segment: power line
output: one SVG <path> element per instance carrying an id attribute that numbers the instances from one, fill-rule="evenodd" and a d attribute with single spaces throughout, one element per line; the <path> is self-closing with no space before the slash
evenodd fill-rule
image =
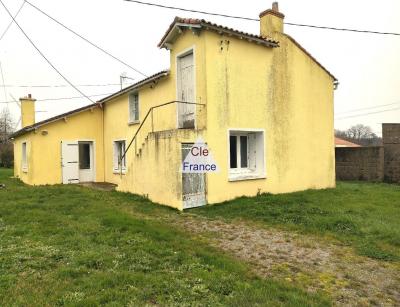
<path id="1" fill-rule="evenodd" d="M 373 112 L 366 113 L 353 115 L 343 117 L 335 118 L 335 120 L 341 120 L 350 118 L 359 117 L 375 114 L 379 114 L 380 113 L 393 111 L 400 110 L 400 107 L 396 108 L 389 109 Z"/>
<path id="2" fill-rule="evenodd" d="M 61 26 L 67 30 L 80 38 L 91 45 L 104 53 L 120 63 L 131 69 L 141 75 L 145 77 L 149 77 L 147 75 L 120 59 L 113 55 L 112 54 L 96 44 L 86 38 L 70 28 L 39 8 L 30 2 L 26 0 L 26 4 L 27 3 L 41 13 Z"/>
<path id="3" fill-rule="evenodd" d="M 236 16 L 219 13 L 215 13 L 197 10 L 191 9 L 179 8 L 181 7 L 168 6 L 155 3 L 146 2 L 135 0 L 125 0 L 123 1 L 135 3 L 142 5 L 152 6 L 167 9 L 182 11 L 187 12 L 198 13 L 206 15 L 216 16 L 229 18 L 246 20 L 251 21 L 260 21 L 260 19 L 253 18 L 241 16 Z M 375 34 L 388 35 L 393 35 L 400 36 L 400 33 L 388 32 L 383 32 L 368 30 L 350 29 L 346 28 L 342 28 L 323 26 L 309 25 L 305 24 L 291 23 L 285 22 L 284 24 L 292 26 L 307 27 L 321 29 L 340 31 L 345 31 L 361 33 Z"/>
<path id="4" fill-rule="evenodd" d="M 48 85 L 10 85 L 6 84 L 8 85 L 4 85 L 4 87 L 24 88 L 52 88 L 69 87 L 69 85 L 62 84 Z M 99 87 L 116 86 L 120 86 L 120 83 L 112 83 L 108 84 L 78 84 L 75 86 L 80 87 Z"/>
<path id="5" fill-rule="evenodd" d="M 14 22 L 12 19 L 0 37 L 0 41 L 2 40 L 5 35 L 8 31 L 11 26 Z M 21 5 L 20 7 L 14 16 L 14 19 L 16 19 L 23 7 L 25 3 L 25 0 L 24 0 Z"/>
<path id="6" fill-rule="evenodd" d="M 374 109 L 388 106 L 400 104 L 400 102 L 396 102 L 394 103 L 387 104 L 381 105 L 377 105 L 369 107 L 360 108 L 358 109 L 354 109 L 337 113 L 334 115 L 346 114 L 355 112 L 360 111 L 362 111 L 370 109 Z"/>
<path id="7" fill-rule="evenodd" d="M 6 88 L 4 84 L 5 83 L 3 71 L 1 61 L 0 64 L 0 71 L 2 79 L 2 85 L 4 93 L 4 98 L 7 99 L 7 95 Z"/>
<path id="8" fill-rule="evenodd" d="M 87 96 L 80 90 L 62 74 L 50 61 L 35 44 L 30 38 L 19 24 L 12 15 L 8 9 L 4 4 L 2 0 L 0 0 L 0 2 L 9 15 L 24 35 L 26 38 L 37 51 L 56 72 L 69 84 L 78 92 L 83 96 L 93 103 L 95 103 L 92 99 Z"/>
<path id="9" fill-rule="evenodd" d="M 100 94 L 84 96 L 80 96 L 64 97 L 48 98 L 40 99 L 35 100 L 39 102 L 48 101 L 67 100 L 74 99 L 75 99 L 91 97 L 107 96 L 112 94 L 114 93 L 103 93 L 105 94 Z M 13 101 L 0 101 L 0 103 L 13 103 L 17 101 L 15 100 Z"/>

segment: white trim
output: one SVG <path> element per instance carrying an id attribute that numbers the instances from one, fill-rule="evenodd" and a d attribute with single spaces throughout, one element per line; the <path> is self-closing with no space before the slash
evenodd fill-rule
<path id="1" fill-rule="evenodd" d="M 227 128 L 227 162 L 228 160 L 227 169 L 227 173 L 228 181 L 252 180 L 255 179 L 267 179 L 266 172 L 266 136 L 265 129 L 259 128 Z M 239 136 L 243 132 L 244 134 L 254 132 L 262 133 L 263 147 L 263 169 L 261 173 L 255 174 L 248 171 L 244 171 L 232 172 L 230 168 L 230 136 L 231 132 L 236 132 Z"/>
<path id="2" fill-rule="evenodd" d="M 140 122 L 140 98 L 139 91 L 135 90 L 134 90 L 128 93 L 128 125 L 136 124 Z M 137 112 L 138 118 L 136 119 L 132 119 L 131 116 L 131 98 L 129 98 L 133 95 L 137 95 Z"/>
<path id="3" fill-rule="evenodd" d="M 114 166 L 114 157 L 115 143 L 118 142 L 125 142 L 125 151 L 126 149 L 127 143 L 127 139 L 121 138 L 117 139 L 113 139 L 112 142 L 112 173 L 115 174 L 126 174 L 128 169 L 127 164 L 128 166 L 128 156 L 126 152 L 125 159 L 125 166 L 126 167 L 122 168 L 122 173 L 121 170 L 118 168 L 117 170 Z"/>
<path id="4" fill-rule="evenodd" d="M 28 155 L 28 142 L 25 138 L 25 140 L 21 141 L 21 168 L 22 172 L 27 173 L 29 169 L 29 165 L 28 160 L 29 162 Z M 23 152 L 23 144 L 25 144 L 25 160 L 27 161 L 24 161 Z"/>
<path id="5" fill-rule="evenodd" d="M 191 53 L 193 54 L 193 58 L 194 76 L 193 80 L 194 86 L 194 101 L 192 102 L 196 103 L 197 101 L 197 75 L 196 54 L 196 47 L 197 46 L 193 45 L 189 47 L 180 52 L 175 55 L 175 74 L 176 74 L 175 78 L 176 100 L 180 101 L 178 90 L 178 58 L 181 58 Z M 177 103 L 176 110 L 176 129 L 179 129 L 179 103 Z M 197 129 L 197 107 L 198 106 L 194 105 L 194 113 L 195 129 Z"/>

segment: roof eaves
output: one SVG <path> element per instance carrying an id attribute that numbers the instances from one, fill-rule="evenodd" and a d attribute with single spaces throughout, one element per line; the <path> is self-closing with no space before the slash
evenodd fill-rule
<path id="1" fill-rule="evenodd" d="M 64 118 L 71 115 L 74 115 L 87 110 L 98 107 L 102 107 L 102 103 L 97 102 L 96 103 L 84 106 L 80 108 L 69 111 L 58 115 L 47 119 L 36 123 L 32 125 L 24 127 L 10 135 L 10 139 L 17 137 L 29 132 L 33 131 L 42 126 Z"/>
<path id="2" fill-rule="evenodd" d="M 221 34 L 226 34 L 237 37 L 241 39 L 246 39 L 251 42 L 253 42 L 264 45 L 270 47 L 279 47 L 279 42 L 274 40 L 271 38 L 267 38 L 252 34 L 240 31 L 235 29 L 220 25 L 207 21 L 203 19 L 188 19 L 176 17 L 169 27 L 164 35 L 158 45 L 159 48 L 165 48 L 168 41 L 171 36 L 174 35 L 175 29 L 179 29 L 180 27 L 197 28 L 203 28 L 217 32 Z"/>
<path id="3" fill-rule="evenodd" d="M 108 101 L 118 97 L 124 94 L 138 89 L 152 82 L 154 82 L 164 77 L 169 75 L 169 70 L 163 70 L 140 81 L 125 88 L 102 99 L 97 102 L 102 103 L 104 103 Z"/>
<path id="4" fill-rule="evenodd" d="M 314 57 L 299 43 L 292 37 L 289 35 L 285 33 L 281 33 L 285 36 L 291 41 L 300 49 L 309 57 L 319 66 L 334 80 L 334 82 L 338 81 L 338 79 L 329 71 Z"/>
<path id="5" fill-rule="evenodd" d="M 139 88 L 145 85 L 155 81 L 169 74 L 169 70 L 163 70 L 136 83 L 120 91 L 110 95 L 104 98 L 93 104 L 87 105 L 80 108 L 69 111 L 56 116 L 52 117 L 29 126 L 23 128 L 13 133 L 10 137 L 10 139 L 17 137 L 34 130 L 42 126 L 61 119 L 65 117 L 96 107 L 102 107 L 103 103 L 104 103 L 112 99 L 131 91 Z"/>

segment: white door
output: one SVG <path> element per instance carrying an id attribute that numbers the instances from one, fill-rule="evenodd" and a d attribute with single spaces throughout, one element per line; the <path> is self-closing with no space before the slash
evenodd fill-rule
<path id="1" fill-rule="evenodd" d="M 77 141 L 61 141 L 61 154 L 62 176 L 62 180 L 63 184 L 79 183 L 79 145 Z"/>
<path id="2" fill-rule="evenodd" d="M 204 173 L 182 173 L 182 183 L 183 209 L 193 208 L 206 205 L 206 181 Z M 187 144 L 183 143 L 182 146 L 182 161 L 184 161 L 189 152 L 193 145 L 188 143 Z"/>
<path id="3" fill-rule="evenodd" d="M 194 90 L 195 86 L 194 81 L 194 61 L 193 52 L 182 57 L 178 57 L 178 72 L 177 76 L 178 90 L 177 100 L 179 101 L 195 103 Z M 178 128 L 195 128 L 195 104 L 188 104 L 178 103 Z"/>
<path id="4" fill-rule="evenodd" d="M 93 182 L 94 180 L 94 171 L 93 148 L 93 142 L 85 141 L 80 141 L 78 142 L 79 154 L 79 182 Z"/>

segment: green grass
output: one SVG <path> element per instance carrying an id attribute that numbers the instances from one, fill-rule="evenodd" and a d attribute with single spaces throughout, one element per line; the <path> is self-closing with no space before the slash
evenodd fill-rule
<path id="1" fill-rule="evenodd" d="M 195 209 L 190 212 L 212 218 L 241 219 L 263 225 L 276 227 L 303 232 L 325 237 L 332 237 L 355 248 L 359 254 L 378 259 L 400 261 L 400 185 L 352 182 L 339 182 L 336 189 L 316 190 L 277 195 L 265 194 L 252 198 L 243 197 L 214 206 Z"/>
<path id="2" fill-rule="evenodd" d="M 95 306 L 99 305 L 120 306 L 166 305 L 171 306 L 215 306 L 224 305 L 245 306 L 262 305 L 275 306 L 291 306 L 330 305 L 330 301 L 321 294 L 309 294 L 282 281 L 259 279 L 250 272 L 247 266 L 210 247 L 207 243 L 155 220 L 156 214 L 180 214 L 174 211 L 157 206 L 138 196 L 115 192 L 100 192 L 76 186 L 57 186 L 29 187 L 14 179 L 8 178 L 13 174 L 11 170 L 0 169 L 0 183 L 6 183 L 6 189 L 0 189 L 0 306 Z M 153 218 L 144 219 L 146 215 Z M 130 214 L 127 208 L 133 209 Z M 210 208 L 214 213 L 216 208 Z"/>

